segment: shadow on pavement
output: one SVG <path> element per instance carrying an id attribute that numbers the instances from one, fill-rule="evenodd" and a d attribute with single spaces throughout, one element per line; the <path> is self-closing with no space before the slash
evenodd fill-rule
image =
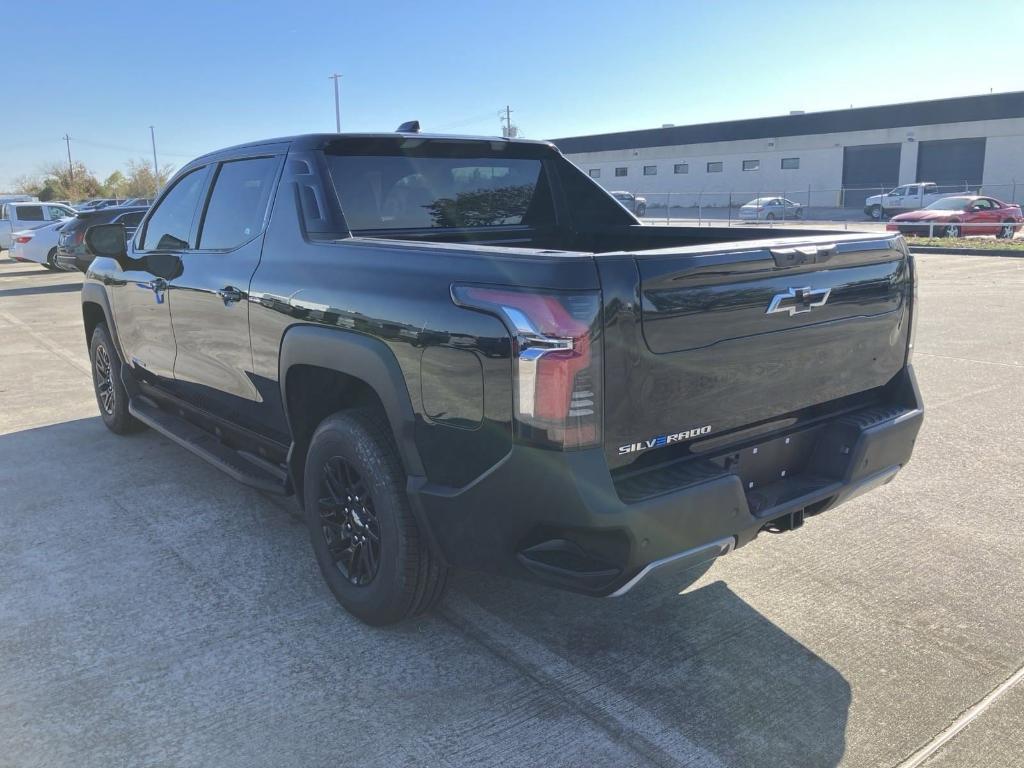
<path id="1" fill-rule="evenodd" d="M 117 439 L 92 417 L 0 435 L 0 576 L 18 584 L 0 595 L 0 688 L 16 686 L 19 716 L 0 715 L 0 735 L 16 733 L 23 718 L 57 763 L 99 764 L 128 750 L 141 759 L 159 722 L 166 731 L 165 754 L 215 765 L 239 743 L 256 745 L 269 764 L 301 764 L 285 757 L 313 748 L 320 757 L 360 744 L 366 765 L 673 765 L 835 768 L 844 754 L 851 687 L 837 670 L 718 581 L 677 596 L 679 582 L 655 577 L 620 599 L 587 598 L 498 577 L 459 572 L 436 615 L 383 631 L 360 625 L 334 603 L 316 571 L 304 526 L 281 505 L 237 484 L 153 432 Z M 307 728 L 318 716 L 331 722 L 310 741 Z M 223 714 L 216 728 L 205 727 L 209 709 Z M 69 721 L 89 736 L 72 738 L 65 731 Z M 344 719 L 348 710 L 359 711 L 357 723 Z"/>
<path id="2" fill-rule="evenodd" d="M 679 583 L 652 578 L 622 598 L 596 599 L 532 586 L 496 577 L 462 574 L 455 578 L 447 610 L 459 616 L 459 598 L 464 596 L 483 611 L 466 623 L 469 632 L 479 632 L 481 643 L 493 643 L 501 633 L 508 634 L 512 657 L 542 677 L 551 666 L 548 654 L 571 663 L 571 676 L 586 675 L 587 684 L 597 684 L 624 698 L 622 715 L 626 725 L 647 719 L 686 739 L 670 757 L 686 765 L 710 759 L 711 765 L 827 768 L 838 764 L 844 753 L 846 724 L 851 700 L 851 687 L 838 671 L 735 594 L 723 581 L 678 595 Z M 688 574 L 691 581 L 703 574 L 704 567 Z M 530 659 L 541 648 L 540 659 Z M 529 639 L 517 643 L 517 634 Z"/>
<path id="3" fill-rule="evenodd" d="M 0 290 L 0 298 L 8 297 L 23 296 L 57 293 L 78 292 L 82 287 L 80 281 L 68 284 L 61 284 L 46 286 L 37 286 L 7 289 Z"/>
<path id="4" fill-rule="evenodd" d="M 43 268 L 41 266 L 37 269 L 13 272 L 0 272 L 0 278 L 47 275 L 61 274 Z"/>

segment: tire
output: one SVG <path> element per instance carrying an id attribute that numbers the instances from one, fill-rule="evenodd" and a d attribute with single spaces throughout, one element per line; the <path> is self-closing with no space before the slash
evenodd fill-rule
<path id="1" fill-rule="evenodd" d="M 1013 220 L 1004 220 L 997 234 L 997 239 L 1013 239 L 1015 235 L 1016 226 Z"/>
<path id="2" fill-rule="evenodd" d="M 101 417 L 108 429 L 117 434 L 122 435 L 141 430 L 143 425 L 128 412 L 128 395 L 121 380 L 121 362 L 105 323 L 100 323 L 95 327 L 90 340 L 90 360 L 95 393 Z"/>
<path id="3" fill-rule="evenodd" d="M 881 206 L 876 204 L 871 206 L 870 205 L 869 214 L 872 219 L 880 221 L 884 218 L 884 214 L 883 210 Z"/>
<path id="4" fill-rule="evenodd" d="M 52 248 L 47 254 L 45 263 L 42 265 L 47 269 L 53 271 L 60 271 L 55 262 L 57 248 Z"/>
<path id="5" fill-rule="evenodd" d="M 773 221 L 776 219 L 774 212 L 769 212 L 766 216 L 766 220 Z"/>
<path id="6" fill-rule="evenodd" d="M 942 232 L 943 237 L 958 238 L 961 236 L 961 228 L 959 222 L 952 222 L 943 227 Z"/>
<path id="7" fill-rule="evenodd" d="M 323 421 L 313 435 L 307 455 L 304 474 L 304 511 L 313 550 L 322 574 L 335 598 L 346 610 L 365 623 L 376 626 L 393 624 L 429 610 L 440 600 L 447 582 L 447 569 L 430 548 L 413 515 L 406 492 L 406 478 L 386 418 L 373 411 L 360 409 L 336 413 Z"/>
<path id="8" fill-rule="evenodd" d="M 637 211 L 636 213 L 637 217 L 641 217 L 645 216 L 646 212 L 646 206 L 640 205 L 642 206 L 638 206 Z"/>

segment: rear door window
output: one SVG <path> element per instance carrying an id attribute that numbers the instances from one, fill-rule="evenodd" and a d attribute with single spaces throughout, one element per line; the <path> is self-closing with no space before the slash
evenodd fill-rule
<path id="1" fill-rule="evenodd" d="M 145 250 L 183 250 L 195 247 L 192 238 L 192 226 L 207 174 L 207 168 L 203 167 L 190 172 L 177 181 L 156 207 L 146 226 L 141 248 Z"/>
<path id="2" fill-rule="evenodd" d="M 232 249 L 249 241 L 262 231 L 273 189 L 279 162 L 275 156 L 231 161 L 222 163 L 215 179 L 200 234 L 199 249 Z"/>

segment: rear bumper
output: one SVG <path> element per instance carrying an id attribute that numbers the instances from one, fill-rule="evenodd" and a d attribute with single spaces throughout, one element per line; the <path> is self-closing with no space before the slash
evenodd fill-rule
<path id="1" fill-rule="evenodd" d="M 614 482 L 601 449 L 559 453 L 519 445 L 486 474 L 462 489 L 441 488 L 424 483 L 410 485 L 410 497 L 419 516 L 449 564 L 469 569 L 500 573 L 592 595 L 620 595 L 651 573 L 664 568 L 697 565 L 753 541 L 761 530 L 786 530 L 800 526 L 805 516 L 818 514 L 890 481 L 909 460 L 924 413 L 912 371 L 908 366 L 890 386 L 895 401 L 730 449 L 725 463 L 700 457 L 661 467 L 625 481 Z M 775 464 L 789 468 L 770 479 Z M 797 466 L 795 448 L 807 460 Z"/>

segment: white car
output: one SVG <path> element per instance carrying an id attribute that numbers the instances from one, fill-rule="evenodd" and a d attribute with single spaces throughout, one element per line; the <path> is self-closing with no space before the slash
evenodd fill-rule
<path id="1" fill-rule="evenodd" d="M 76 216 L 76 211 L 68 206 L 51 203 L 29 202 L 9 202 L 0 204 L 0 250 L 11 248 L 12 233 L 26 230 L 31 230 L 68 217 Z"/>
<path id="2" fill-rule="evenodd" d="M 758 197 L 741 206 L 738 213 L 738 218 L 742 220 L 788 220 L 803 218 L 803 205 L 782 197 Z"/>
<path id="3" fill-rule="evenodd" d="M 55 261 L 56 257 L 59 232 L 68 219 L 60 221 L 48 223 L 39 228 L 19 231 L 12 235 L 12 244 L 9 255 L 15 260 L 21 262 L 33 262 L 38 263 L 51 270 L 58 270 L 59 268 Z"/>

